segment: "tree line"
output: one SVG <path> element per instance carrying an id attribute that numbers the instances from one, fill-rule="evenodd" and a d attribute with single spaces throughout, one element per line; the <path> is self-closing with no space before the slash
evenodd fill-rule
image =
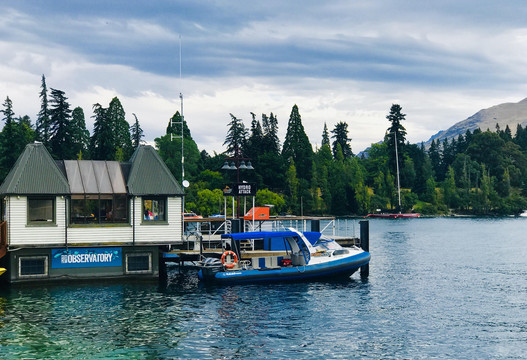
<path id="1" fill-rule="evenodd" d="M 177 110 L 169 121 L 165 133 L 155 139 L 156 149 L 176 178 L 182 182 L 182 146 L 184 153 L 184 178 L 192 184 L 186 190 L 186 210 L 206 216 L 223 211 L 223 188 L 241 180 L 257 185 L 256 205 L 271 205 L 273 214 L 336 215 L 363 215 L 373 212 L 419 212 L 425 214 L 472 214 L 476 215 L 517 214 L 527 207 L 527 128 L 518 125 L 514 134 L 508 126 L 502 131 L 497 124 L 495 131 L 475 129 L 453 139 L 433 140 L 429 147 L 406 142 L 407 133 L 403 123 L 407 117 L 399 104 L 393 104 L 386 115 L 387 127 L 384 139 L 357 156 L 352 150 L 350 133 L 347 122 L 340 121 L 330 130 L 321 118 L 321 145 L 313 148 L 303 126 L 298 105 L 292 106 L 283 143 L 278 136 L 279 123 L 276 115 L 250 113 L 250 125 L 246 126 L 243 120 L 231 113 L 227 126 L 223 152 L 210 154 L 199 149 L 185 120 Z M 72 110 L 63 90 L 48 89 L 43 75 L 40 95 L 41 105 L 34 127 L 27 115 L 16 118 L 8 96 L 3 105 L 4 126 L 0 134 L 0 177 L 4 178 L 27 143 L 37 140 L 44 143 L 55 159 L 71 159 L 127 160 L 142 140 L 143 132 L 136 117 L 131 127 L 125 118 L 125 112 L 118 98 L 114 97 L 106 108 L 97 103 L 93 105 L 94 130 L 91 135 L 86 128 L 84 112 L 79 106 Z M 252 164 L 252 169 L 241 168 L 234 171 L 230 168 L 235 159 Z M 401 188 L 401 201 L 399 205 L 398 182 Z"/>
<path id="2" fill-rule="evenodd" d="M 273 205 L 271 212 L 278 213 L 324 215 L 363 215 L 373 212 L 418 212 L 429 215 L 448 214 L 498 215 L 519 213 L 527 207 L 527 129 L 518 124 L 514 137 L 509 128 L 494 131 L 475 129 L 453 139 L 434 140 L 429 147 L 406 142 L 407 132 L 402 122 L 407 118 L 400 105 L 393 103 L 386 116 L 388 126 L 383 141 L 375 144 L 358 156 L 353 153 L 347 122 L 338 122 L 331 131 L 322 120 L 321 146 L 313 149 L 303 127 L 298 106 L 294 105 L 291 111 L 283 145 L 278 136 L 278 119 L 273 113 L 261 115 L 261 120 L 252 112 L 250 127 L 246 127 L 243 121 L 231 113 L 224 144 L 227 151 L 210 155 L 198 149 L 185 122 L 177 112 L 171 122 L 183 125 L 186 179 L 192 184 L 187 191 L 187 210 L 206 215 L 223 211 L 223 187 L 238 180 L 255 183 L 259 189 L 256 198 L 256 205 Z M 181 179 L 181 126 L 168 125 L 166 135 L 156 139 L 157 147 L 174 174 Z M 230 163 L 234 157 L 251 161 L 254 170 L 222 170 L 224 163 Z M 397 185 L 399 180 L 401 189 L 401 202 L 400 206 Z"/>
<path id="3" fill-rule="evenodd" d="M 144 135 L 137 118 L 131 127 L 125 117 L 125 112 L 121 103 L 118 98 L 114 97 L 106 108 L 98 103 L 93 105 L 94 130 L 92 134 L 87 130 L 84 111 L 81 107 L 76 107 L 72 110 L 64 91 L 52 88 L 48 89 L 45 76 L 42 74 L 41 89 L 39 94 L 41 106 L 34 125 L 28 115 L 16 117 L 13 108 L 13 104 L 9 96 L 5 99 L 2 110 L 4 126 L 0 134 L 0 177 L 2 181 L 12 167 L 27 144 L 36 141 L 43 143 L 54 159 L 84 159 L 125 161 L 129 159 L 133 151 L 141 142 Z"/>

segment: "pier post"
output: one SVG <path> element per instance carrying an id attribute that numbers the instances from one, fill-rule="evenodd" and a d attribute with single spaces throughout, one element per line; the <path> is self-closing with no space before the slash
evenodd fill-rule
<path id="1" fill-rule="evenodd" d="M 231 222 L 231 233 L 238 233 L 242 232 L 241 227 L 241 223 L 240 219 L 232 219 Z"/>
<path id="2" fill-rule="evenodd" d="M 320 220 L 318 219 L 312 219 L 310 220 L 311 226 L 311 231 L 314 232 L 320 232 Z"/>
<path id="3" fill-rule="evenodd" d="M 360 226 L 360 232 L 361 248 L 365 251 L 369 252 L 369 221 L 367 220 L 363 220 L 359 222 Z M 368 277 L 369 273 L 369 264 L 365 265 L 360 268 L 361 277 Z"/>

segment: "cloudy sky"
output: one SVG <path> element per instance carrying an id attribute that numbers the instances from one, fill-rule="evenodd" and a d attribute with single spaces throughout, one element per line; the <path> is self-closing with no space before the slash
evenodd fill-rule
<path id="1" fill-rule="evenodd" d="M 277 115 L 282 142 L 293 105 L 298 105 L 305 129 L 314 147 L 320 144 L 324 121 L 330 130 L 340 121 L 347 122 L 353 151 L 357 153 L 382 138 L 389 124 L 385 118 L 392 103 L 399 103 L 407 115 L 405 124 L 410 142 L 419 142 L 484 108 L 505 102 L 518 102 L 527 96 L 527 5 L 524 0 L 495 1 L 483 0 L 415 1 L 411 0 L 275 1 L 211 1 L 67 0 L 41 1 L 8 0 L 0 2 L 0 101 L 10 96 L 16 115 L 29 115 L 34 123 L 40 106 L 39 94 L 41 75 L 45 74 L 48 87 L 65 91 L 72 107 L 81 106 L 84 110 L 88 127 L 92 129 L 92 104 L 99 103 L 106 107 L 115 95 L 121 100 L 130 124 L 136 114 L 149 142 L 164 134 L 169 119 L 180 107 L 179 93 L 183 93 L 185 118 L 200 150 L 221 153 L 231 112 L 250 126 L 251 112 Z"/>

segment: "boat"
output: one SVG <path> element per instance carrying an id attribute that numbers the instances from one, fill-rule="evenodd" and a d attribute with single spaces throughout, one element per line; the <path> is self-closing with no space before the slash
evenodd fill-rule
<path id="1" fill-rule="evenodd" d="M 400 218 L 416 218 L 420 217 L 420 213 L 372 213 L 374 214 L 369 214 L 365 217 L 378 218 L 391 218 L 395 219 Z"/>
<path id="2" fill-rule="evenodd" d="M 200 262 L 198 276 L 200 280 L 207 283 L 226 284 L 302 281 L 327 278 L 349 277 L 361 267 L 369 263 L 370 253 L 356 246 L 344 248 L 333 239 L 325 236 L 318 232 L 308 232 L 302 233 L 290 227 L 287 231 L 271 231 L 223 234 L 222 238 L 226 249 L 220 259 L 212 257 L 206 258 Z M 245 244 L 249 244 L 260 251 L 241 251 Z"/>

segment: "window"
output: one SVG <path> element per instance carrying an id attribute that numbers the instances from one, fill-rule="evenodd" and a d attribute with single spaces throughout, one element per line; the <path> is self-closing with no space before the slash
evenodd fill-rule
<path id="1" fill-rule="evenodd" d="M 143 198 L 143 222 L 167 222 L 166 211 L 166 201 L 167 203 L 166 197 L 151 197 L 147 198 Z"/>
<path id="2" fill-rule="evenodd" d="M 126 273 L 129 274 L 152 273 L 152 253 L 135 253 L 133 254 L 126 254 Z"/>
<path id="3" fill-rule="evenodd" d="M 19 259 L 19 274 L 18 274 L 20 278 L 25 278 L 44 277 L 48 275 L 48 256 L 20 256 Z"/>
<path id="4" fill-rule="evenodd" d="M 28 200 L 28 224 L 55 224 L 55 198 L 33 198 L 29 197 Z"/>
<path id="5" fill-rule="evenodd" d="M 128 197 L 124 194 L 88 194 L 84 195 L 71 195 L 71 205 L 70 222 L 73 224 L 95 224 L 118 223 L 124 224 L 128 223 Z"/>

